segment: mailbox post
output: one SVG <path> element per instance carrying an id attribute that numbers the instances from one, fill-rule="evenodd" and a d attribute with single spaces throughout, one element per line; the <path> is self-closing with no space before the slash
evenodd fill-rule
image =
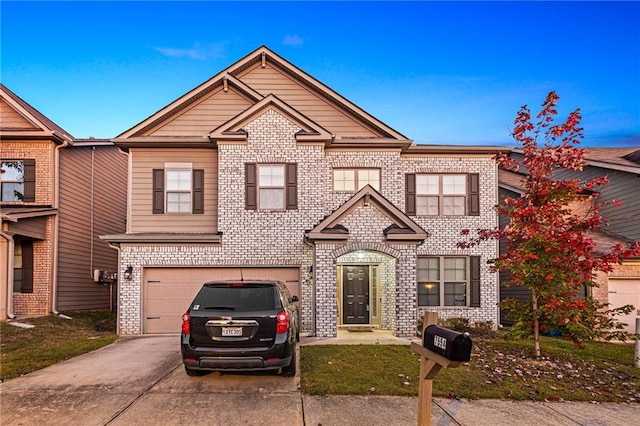
<path id="1" fill-rule="evenodd" d="M 414 342 L 411 345 L 412 350 L 421 355 L 419 385 L 418 412 L 418 426 L 431 426 L 432 392 L 433 379 L 441 368 L 455 368 L 462 362 L 469 361 L 472 347 L 472 342 L 468 335 L 437 326 L 437 312 L 427 312 L 424 317 L 423 342 L 422 346 Z"/>

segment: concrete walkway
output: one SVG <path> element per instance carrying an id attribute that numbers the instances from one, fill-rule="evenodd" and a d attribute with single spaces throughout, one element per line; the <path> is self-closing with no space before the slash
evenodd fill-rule
<path id="1" fill-rule="evenodd" d="M 217 426 L 253 425 L 358 426 L 400 426 L 417 424 L 417 398 L 373 396 L 333 396 L 321 397 L 300 395 L 299 377 L 287 378 L 269 373 L 235 374 L 212 373 L 202 377 L 189 377 L 185 374 L 180 360 L 178 336 L 150 336 L 135 338 L 123 338 L 109 346 L 50 367 L 0 384 L 0 421 L 1 425 L 190 425 L 197 424 Z M 435 398 L 431 425 L 443 426 L 448 425 L 579 425 L 590 426 L 615 425 L 626 426 L 640 424 L 640 404 L 543 403 L 482 400 L 476 401 Z M 302 344 L 363 344 L 361 333 L 350 333 L 337 339 L 303 338 Z M 372 335 L 381 344 L 392 343 L 409 344 L 391 336 Z"/>

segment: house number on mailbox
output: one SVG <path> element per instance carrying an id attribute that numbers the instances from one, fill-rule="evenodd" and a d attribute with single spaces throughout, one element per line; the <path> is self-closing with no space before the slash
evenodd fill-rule
<path id="1" fill-rule="evenodd" d="M 442 350 L 446 350 L 446 342 L 447 344 L 446 338 L 436 335 L 435 334 L 433 344 L 438 347 L 442 349 Z"/>

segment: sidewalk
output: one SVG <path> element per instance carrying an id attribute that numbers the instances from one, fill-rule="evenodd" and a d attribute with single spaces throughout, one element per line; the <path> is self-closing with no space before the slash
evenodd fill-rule
<path id="1" fill-rule="evenodd" d="M 640 404 L 573 402 L 546 402 L 491 400 L 477 400 L 433 398 L 431 425 L 440 426 L 454 425 L 469 426 L 563 425 L 604 426 L 627 426 L 640 424 Z M 418 397 L 370 396 L 313 396 L 302 395 L 304 426 L 389 426 L 417 426 Z M 339 331 L 337 338 L 327 338 L 305 337 L 301 338 L 301 346 L 311 345 L 352 344 L 401 344 L 408 345 L 419 338 L 411 339 L 397 338 L 386 332 L 365 333 L 352 333 Z"/>
<path id="2" fill-rule="evenodd" d="M 469 426 L 516 426 L 543 425 L 624 426 L 636 425 L 640 420 L 640 404 L 622 404 L 610 403 L 594 404 L 586 402 L 556 402 L 552 403 L 520 402 L 497 400 L 453 400 L 433 398 L 431 425 L 438 426 L 456 425 Z M 390 426 L 417 426 L 418 398 L 404 397 L 329 396 L 325 397 L 303 396 L 304 426 Z"/>

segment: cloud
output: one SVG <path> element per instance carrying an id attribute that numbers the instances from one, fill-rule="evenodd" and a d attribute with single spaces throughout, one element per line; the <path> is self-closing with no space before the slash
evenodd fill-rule
<path id="1" fill-rule="evenodd" d="M 304 39 L 300 37 L 297 35 L 286 35 L 283 40 L 283 44 L 291 46 L 302 46 L 304 43 Z"/>
<path id="2" fill-rule="evenodd" d="M 223 44 L 211 44 L 206 46 L 202 46 L 198 43 L 196 43 L 190 48 L 157 47 L 151 47 L 155 50 L 168 57 L 187 58 L 199 60 L 203 60 L 211 58 L 219 58 L 224 56 L 225 49 Z"/>

